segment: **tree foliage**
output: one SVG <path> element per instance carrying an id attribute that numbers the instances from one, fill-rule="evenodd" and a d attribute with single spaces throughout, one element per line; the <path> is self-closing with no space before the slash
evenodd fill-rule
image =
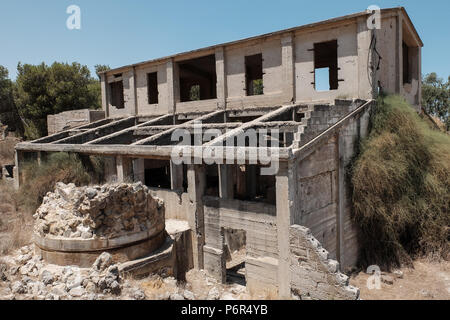
<path id="1" fill-rule="evenodd" d="M 422 104 L 426 112 L 433 115 L 438 117 L 445 123 L 447 130 L 450 130 L 450 76 L 448 77 L 447 82 L 437 76 L 437 74 L 433 72 L 425 76 L 422 81 Z"/>
<path id="2" fill-rule="evenodd" d="M 3 124 L 8 125 L 10 129 L 14 130 L 18 129 L 20 131 L 21 127 L 20 119 L 18 115 L 17 110 L 14 103 L 13 96 L 13 91 L 14 83 L 9 79 L 9 75 L 8 70 L 4 67 L 0 65 L 0 122 Z"/>
<path id="3" fill-rule="evenodd" d="M 88 67 L 75 62 L 71 64 L 55 62 L 50 67 L 43 63 L 39 65 L 19 64 L 17 68 L 17 78 L 14 93 L 14 97 L 15 103 L 24 119 L 26 123 L 25 130 L 25 137 L 31 139 L 36 138 L 47 134 L 47 128 L 46 119 L 48 114 L 54 114 L 69 110 L 90 108 L 95 109 L 100 108 L 100 86 L 99 81 L 91 77 Z"/>

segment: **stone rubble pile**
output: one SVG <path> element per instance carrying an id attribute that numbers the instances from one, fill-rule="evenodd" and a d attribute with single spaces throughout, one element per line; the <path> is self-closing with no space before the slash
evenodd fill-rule
<path id="1" fill-rule="evenodd" d="M 77 187 L 73 184 L 65 184 L 60 182 L 56 184 L 55 192 L 49 192 L 44 198 L 42 204 L 35 213 L 35 233 L 43 237 L 75 238 L 88 239 L 110 239 L 123 235 L 147 230 L 160 223 L 164 223 L 164 208 L 163 201 L 150 195 L 146 186 L 139 182 L 131 184 L 122 183 L 118 184 L 111 184 L 99 186 Z"/>
<path id="2" fill-rule="evenodd" d="M 120 275 L 118 265 L 114 264 L 111 254 L 105 252 L 99 256 L 90 269 L 84 269 L 72 266 L 63 267 L 52 265 L 48 265 L 38 256 L 33 255 L 33 245 L 31 245 L 20 249 L 20 254 L 10 259 L 8 264 L 4 263 L 0 264 L 0 282 L 6 283 L 6 288 L 7 294 L 2 295 L 2 299 L 45 300 L 68 300 L 75 299 L 86 300 L 109 299 L 137 299 L 141 300 L 146 298 L 145 294 L 140 288 L 132 286 L 124 281 Z"/>

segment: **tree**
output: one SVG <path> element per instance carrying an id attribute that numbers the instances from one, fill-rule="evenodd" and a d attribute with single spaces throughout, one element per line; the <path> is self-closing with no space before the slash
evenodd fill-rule
<path id="1" fill-rule="evenodd" d="M 105 65 L 97 64 L 99 65 L 95 65 L 95 68 L 97 76 L 100 78 L 100 77 L 99 73 L 102 72 L 107 71 L 111 69 L 109 66 L 110 65 Z"/>
<path id="2" fill-rule="evenodd" d="M 438 117 L 445 123 L 447 130 L 450 130 L 450 76 L 448 77 L 447 82 L 437 76 L 437 74 L 433 72 L 425 76 L 422 81 L 422 104 L 426 112 L 430 114 Z"/>
<path id="3" fill-rule="evenodd" d="M 20 118 L 18 114 L 14 103 L 13 96 L 13 90 L 14 84 L 9 78 L 9 74 L 8 70 L 4 67 L 0 65 L 0 123 L 7 125 L 12 130 L 21 130 L 22 128 Z"/>
<path id="4" fill-rule="evenodd" d="M 23 64 L 19 63 L 17 69 L 18 73 L 14 93 L 14 100 L 21 114 L 25 119 L 27 125 L 25 128 L 25 137 L 29 139 L 34 139 L 43 136 L 47 134 L 47 115 L 54 114 L 69 110 L 90 108 L 95 109 L 100 108 L 100 86 L 99 81 L 91 77 L 89 69 L 75 62 L 71 64 L 54 62 L 50 67 L 43 63 L 39 65 Z"/>

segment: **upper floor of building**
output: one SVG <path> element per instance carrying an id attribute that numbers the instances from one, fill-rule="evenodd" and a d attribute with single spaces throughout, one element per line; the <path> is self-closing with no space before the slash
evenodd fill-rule
<path id="1" fill-rule="evenodd" d="M 204 112 L 225 109 L 243 109 L 253 107 L 270 107 L 290 104 L 326 102 L 336 99 L 374 99 L 380 91 L 404 95 L 412 105 L 420 106 L 421 97 L 421 48 L 423 44 L 405 9 L 400 7 L 380 10 L 378 19 L 373 12 L 366 11 L 324 21 L 174 55 L 122 67 L 101 73 L 102 95 L 102 105 L 107 117 L 131 115 L 161 115 L 175 113 Z"/>

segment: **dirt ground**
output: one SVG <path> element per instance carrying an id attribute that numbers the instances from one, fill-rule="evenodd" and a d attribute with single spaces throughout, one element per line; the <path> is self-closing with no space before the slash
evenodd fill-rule
<path id="1" fill-rule="evenodd" d="M 399 269 L 403 275 L 400 277 L 394 273 L 382 273 L 381 278 L 394 283 L 390 284 L 381 281 L 381 289 L 368 289 L 367 280 L 371 276 L 363 272 L 351 277 L 350 284 L 360 288 L 360 295 L 362 300 L 450 300 L 450 261 L 435 262 L 431 262 L 424 259 L 414 261 L 414 268 L 403 268 Z"/>

